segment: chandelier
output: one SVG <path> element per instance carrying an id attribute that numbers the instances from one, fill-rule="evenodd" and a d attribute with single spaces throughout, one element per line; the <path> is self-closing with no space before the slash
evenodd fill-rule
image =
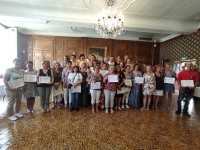
<path id="1" fill-rule="evenodd" d="M 104 37 L 105 38 L 111 39 L 117 37 L 115 36 L 120 35 L 126 32 L 123 30 L 124 18 L 124 17 L 121 12 L 117 12 L 115 5 L 117 4 L 116 0 L 105 0 L 106 10 L 104 10 L 100 13 L 98 15 L 98 20 L 96 24 L 94 26 L 98 33 Z"/>

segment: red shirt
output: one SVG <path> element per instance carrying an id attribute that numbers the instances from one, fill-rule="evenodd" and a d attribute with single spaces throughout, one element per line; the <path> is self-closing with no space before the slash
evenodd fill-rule
<path id="1" fill-rule="evenodd" d="M 197 83 L 199 80 L 199 76 L 197 72 L 191 70 L 189 71 L 185 70 L 181 72 L 178 74 L 178 79 L 179 81 L 184 80 L 193 80 L 194 81 L 194 85 L 196 81 Z M 187 89 L 185 88 L 187 87 L 181 87 L 180 85 L 180 89 L 183 90 Z"/>
<path id="2" fill-rule="evenodd" d="M 104 89 L 105 89 L 109 91 L 116 91 L 117 89 L 118 83 L 112 82 L 108 82 L 104 84 Z M 105 75 L 104 78 L 108 76 L 109 74 L 109 73 Z"/>

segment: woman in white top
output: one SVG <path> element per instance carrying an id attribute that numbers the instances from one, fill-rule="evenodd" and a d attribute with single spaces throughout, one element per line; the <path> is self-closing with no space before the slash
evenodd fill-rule
<path id="1" fill-rule="evenodd" d="M 79 101 L 79 95 L 81 92 L 81 84 L 83 79 L 82 75 L 79 70 L 79 67 L 78 66 L 74 66 L 72 70 L 72 74 L 71 72 L 68 77 L 68 82 L 71 86 L 70 88 L 71 92 L 72 106 L 70 110 L 70 111 L 74 111 L 72 110 L 76 109 L 76 111 L 79 111 L 78 105 Z"/>
<path id="2" fill-rule="evenodd" d="M 104 63 L 102 65 L 102 70 L 101 68 L 100 72 L 103 77 L 109 72 L 108 69 L 108 64 Z"/>

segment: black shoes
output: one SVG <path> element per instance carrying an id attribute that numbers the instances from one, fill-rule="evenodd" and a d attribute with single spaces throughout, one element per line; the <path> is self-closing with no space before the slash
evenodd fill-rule
<path id="1" fill-rule="evenodd" d="M 184 114 L 189 117 L 190 117 L 190 114 L 187 112 L 183 112 L 183 114 Z"/>
<path id="2" fill-rule="evenodd" d="M 73 107 L 71 107 L 70 111 L 72 111 L 76 108 Z"/>
<path id="3" fill-rule="evenodd" d="M 176 112 L 175 110 L 175 114 L 181 114 L 181 111 L 177 110 Z"/>
<path id="4" fill-rule="evenodd" d="M 77 106 L 76 111 L 79 111 L 79 108 Z"/>

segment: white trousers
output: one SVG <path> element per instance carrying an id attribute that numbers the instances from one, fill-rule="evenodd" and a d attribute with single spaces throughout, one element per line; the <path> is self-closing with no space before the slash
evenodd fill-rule
<path id="1" fill-rule="evenodd" d="M 65 105 L 68 104 L 68 100 L 70 104 L 71 102 L 71 90 L 68 89 L 68 87 L 66 88 L 64 88 L 64 101 Z M 68 98 L 69 95 L 69 100 Z"/>
<path id="2" fill-rule="evenodd" d="M 104 89 L 105 101 L 105 108 L 108 109 L 110 105 L 110 108 L 113 108 L 114 104 L 114 100 L 116 92 L 117 91 L 109 91 Z"/>
<path id="3" fill-rule="evenodd" d="M 125 87 L 124 86 L 124 90 L 125 92 L 122 98 L 122 104 L 124 104 L 124 100 L 126 104 L 128 104 L 129 95 L 131 88 Z M 126 100 L 127 101 L 125 101 L 125 100 Z"/>
<path id="4" fill-rule="evenodd" d="M 99 100 L 100 98 L 101 91 L 99 90 L 90 90 L 91 96 L 91 104 L 95 104 L 95 103 L 97 104 L 101 101 Z"/>

